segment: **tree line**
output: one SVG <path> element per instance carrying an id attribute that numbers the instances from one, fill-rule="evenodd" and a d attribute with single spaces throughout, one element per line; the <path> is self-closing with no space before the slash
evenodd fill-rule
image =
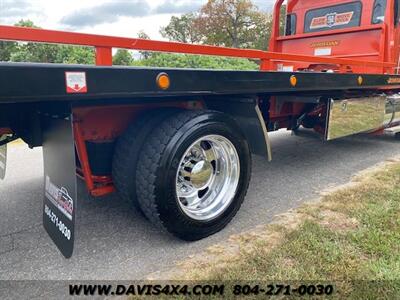
<path id="1" fill-rule="evenodd" d="M 205 44 L 219 46 L 241 48 L 249 48 L 266 50 L 271 32 L 272 18 L 270 13 L 263 12 L 249 0 L 209 0 L 199 11 L 181 15 L 180 17 L 172 16 L 168 25 L 160 29 L 160 34 L 170 41 L 198 44 Z M 113 64 L 118 65 L 154 67 L 169 67 L 247 70 L 254 70 L 258 68 L 258 64 L 254 61 L 245 59 L 164 53 L 141 51 L 139 57 L 134 58 L 131 51 L 120 49 L 113 55 Z M 93 49 L 89 47 L 32 43 L 4 42 L 0 41 L 0 61 L 55 63 L 80 64 L 94 64 L 95 59 Z M 39 28 L 31 20 L 21 20 L 16 26 Z M 136 37 L 144 39 L 151 39 L 146 33 L 142 31 Z"/>

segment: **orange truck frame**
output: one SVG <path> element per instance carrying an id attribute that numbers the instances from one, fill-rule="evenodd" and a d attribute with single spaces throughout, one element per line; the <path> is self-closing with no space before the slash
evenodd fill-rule
<path id="1" fill-rule="evenodd" d="M 73 254 L 77 201 L 76 178 L 83 180 L 90 195 L 96 197 L 115 192 L 135 206 L 146 218 L 160 228 L 184 240 L 198 240 L 221 230 L 232 220 L 245 198 L 251 174 L 251 154 L 262 155 L 272 160 L 269 132 L 284 129 L 295 131 L 302 127 L 313 129 L 326 141 L 363 132 L 396 134 L 400 132 L 399 19 L 399 0 L 329 1 L 289 0 L 287 4 L 285 34 L 280 36 L 280 16 L 283 0 L 275 3 L 269 51 L 238 49 L 86 34 L 6 26 L 0 26 L 0 40 L 75 45 L 93 47 L 96 55 L 96 66 L 0 62 L 0 177 L 5 178 L 7 143 L 21 137 L 31 148 L 43 146 L 44 172 L 43 225 L 65 258 Z M 189 69 L 145 68 L 112 66 L 112 48 L 245 58 L 260 61 L 260 71 L 198 70 Z"/>

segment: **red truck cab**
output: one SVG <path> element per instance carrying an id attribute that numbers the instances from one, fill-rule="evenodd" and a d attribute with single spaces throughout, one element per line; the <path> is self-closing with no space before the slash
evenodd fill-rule
<path id="1" fill-rule="evenodd" d="M 366 0 L 362 1 L 342 0 L 322 0 L 318 1 L 308 0 L 289 0 L 287 4 L 286 24 L 284 35 L 280 35 L 280 16 L 283 0 L 276 1 L 274 12 L 274 26 L 270 44 L 270 51 L 303 55 L 309 55 L 360 60 L 395 63 L 397 67 L 387 68 L 378 67 L 365 69 L 362 65 L 344 69 L 340 69 L 339 65 L 331 64 L 317 64 L 276 61 L 268 66 L 275 70 L 291 71 L 296 70 L 365 73 L 380 73 L 397 74 L 399 61 L 399 33 L 400 5 L 399 0 Z"/>

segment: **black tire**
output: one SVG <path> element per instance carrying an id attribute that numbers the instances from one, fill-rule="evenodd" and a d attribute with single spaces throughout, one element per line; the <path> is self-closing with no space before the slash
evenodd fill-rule
<path id="1" fill-rule="evenodd" d="M 115 187 L 122 199 L 130 203 L 143 215 L 144 215 L 139 204 L 138 203 L 136 193 L 136 177 L 135 179 L 138 157 L 144 141 L 156 126 L 171 115 L 180 111 L 173 108 L 164 108 L 146 112 L 142 115 L 133 123 L 132 123 L 124 133 L 117 141 L 113 156 L 112 169 L 112 175 Z"/>
<path id="2" fill-rule="evenodd" d="M 138 201 L 144 213 L 150 221 L 158 227 L 172 234 L 181 239 L 190 241 L 202 239 L 223 229 L 237 213 L 246 195 L 251 175 L 251 156 L 248 144 L 236 122 L 230 117 L 223 113 L 212 111 L 184 111 L 173 116 L 162 122 L 146 141 L 142 149 L 138 163 L 136 178 L 137 193 Z M 227 138 L 234 146 L 240 160 L 240 175 L 237 188 L 232 201 L 220 215 L 209 221 L 201 221 L 191 218 L 183 212 L 177 200 L 175 181 L 179 163 L 187 148 L 196 140 L 207 135 L 217 135 Z"/>

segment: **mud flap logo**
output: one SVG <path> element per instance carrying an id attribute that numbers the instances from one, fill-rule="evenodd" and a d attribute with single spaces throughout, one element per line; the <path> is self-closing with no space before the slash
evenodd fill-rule
<path id="1" fill-rule="evenodd" d="M 73 210 L 74 209 L 73 204 L 73 200 L 70 196 L 66 188 L 63 187 L 59 188 L 51 182 L 50 177 L 46 176 L 45 190 L 45 194 L 48 199 L 70 220 L 72 220 Z"/>
<path id="2" fill-rule="evenodd" d="M 72 236 L 71 231 L 68 227 L 63 221 L 58 218 L 56 213 L 51 210 L 53 209 L 49 208 L 45 203 L 44 209 L 44 213 L 60 232 L 63 236 L 63 237 L 69 241 L 69 239 L 70 241 Z"/>
<path id="3" fill-rule="evenodd" d="M 43 209 L 43 224 L 50 236 L 64 255 L 65 257 L 69 258 L 72 254 L 74 239 L 74 201 L 66 187 L 59 187 L 52 182 L 50 176 L 45 176 L 45 197 Z"/>

